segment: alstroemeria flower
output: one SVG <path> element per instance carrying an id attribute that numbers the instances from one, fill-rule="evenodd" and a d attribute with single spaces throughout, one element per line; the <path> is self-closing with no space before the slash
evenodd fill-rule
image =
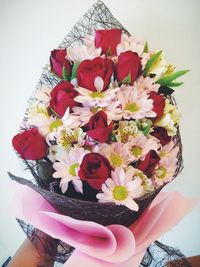
<path id="1" fill-rule="evenodd" d="M 154 125 L 158 127 L 162 127 L 166 129 L 169 136 L 173 136 L 175 135 L 177 131 L 177 127 L 180 117 L 180 115 L 177 109 L 174 105 L 170 104 L 169 100 L 167 99 L 166 98 L 165 103 L 164 114 L 158 119 L 154 121 Z"/>
<path id="2" fill-rule="evenodd" d="M 134 168 L 130 168 L 126 171 L 122 168 L 116 168 L 115 170 L 111 172 L 111 178 L 108 178 L 102 186 L 102 193 L 98 193 L 97 195 L 97 199 L 101 202 L 113 202 L 117 205 L 123 205 L 134 211 L 138 211 L 139 210 L 139 206 L 138 205 L 134 200 L 134 198 L 136 198 L 140 196 L 143 190 L 142 186 L 141 185 L 142 182 L 140 178 L 133 179 L 134 173 Z"/>

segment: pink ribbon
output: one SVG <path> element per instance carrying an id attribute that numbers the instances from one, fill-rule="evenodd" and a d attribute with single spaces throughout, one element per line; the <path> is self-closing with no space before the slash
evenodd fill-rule
<path id="1" fill-rule="evenodd" d="M 192 199 L 186 199 L 177 192 L 173 193 L 160 192 L 149 207 L 137 221 L 128 228 L 121 225 L 111 225 L 106 227 L 94 222 L 77 220 L 67 216 L 59 214 L 42 196 L 28 186 L 12 182 L 16 195 L 12 204 L 12 207 L 16 217 L 28 222 L 37 228 L 49 235 L 66 243 L 75 248 L 73 253 L 64 265 L 66 267 L 73 267 L 81 265 L 81 267 L 138 267 L 148 246 L 166 232 L 176 225 L 196 204 L 198 200 Z"/>

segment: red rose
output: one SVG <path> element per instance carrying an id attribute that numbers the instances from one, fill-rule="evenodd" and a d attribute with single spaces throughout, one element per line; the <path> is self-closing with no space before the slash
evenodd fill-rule
<path id="1" fill-rule="evenodd" d="M 95 59 L 91 60 L 85 60 L 79 64 L 77 71 L 77 79 L 79 86 L 80 86 L 92 91 L 96 91 L 96 89 L 94 85 L 95 78 L 98 76 L 102 78 L 104 82 L 103 90 L 105 90 L 108 88 L 113 71 L 113 61 L 107 58 L 96 57 Z"/>
<path id="2" fill-rule="evenodd" d="M 164 146 L 170 142 L 171 141 L 171 137 L 169 135 L 168 137 L 167 130 L 164 128 L 160 127 L 156 127 L 155 129 L 154 127 L 154 131 L 150 134 L 153 136 L 157 138 L 160 142 L 162 146 Z"/>
<path id="3" fill-rule="evenodd" d="M 95 45 L 98 49 L 100 46 L 102 50 L 102 54 L 112 55 L 116 55 L 116 49 L 117 45 L 121 42 L 121 35 L 122 31 L 119 29 L 113 29 L 109 30 L 96 30 L 95 33 Z"/>
<path id="4" fill-rule="evenodd" d="M 87 132 L 88 136 L 101 143 L 107 142 L 109 139 L 112 129 L 113 124 L 111 122 L 108 126 L 107 119 L 107 115 L 102 111 L 100 111 L 98 112 L 90 118 L 88 125 L 88 130 Z"/>
<path id="5" fill-rule="evenodd" d="M 136 52 L 128 51 L 124 52 L 119 55 L 118 61 L 116 65 L 116 70 L 115 72 L 117 81 L 121 83 L 123 83 L 132 84 L 136 79 L 139 74 L 140 74 L 141 70 L 141 59 Z"/>
<path id="6" fill-rule="evenodd" d="M 161 95 L 154 92 L 152 92 L 149 94 L 149 98 L 153 100 L 153 108 L 152 110 L 157 114 L 156 118 L 160 118 L 163 115 L 165 106 L 165 98 Z"/>
<path id="7" fill-rule="evenodd" d="M 80 166 L 80 170 L 79 170 L 78 174 L 81 179 L 86 181 L 89 185 L 95 189 L 100 190 L 102 185 L 109 176 L 110 178 L 112 168 L 109 162 L 105 157 L 98 153 L 90 153 L 85 155 Z"/>
<path id="8" fill-rule="evenodd" d="M 48 150 L 48 146 L 44 138 L 39 133 L 37 128 L 33 128 L 31 129 L 23 131 L 25 132 L 20 133 L 13 137 L 12 142 L 12 144 L 14 148 L 23 159 L 30 160 L 39 160 L 44 158 L 47 154 Z"/>
<path id="9" fill-rule="evenodd" d="M 75 106 L 79 104 L 73 99 L 78 95 L 78 93 L 74 88 L 74 86 L 70 83 L 66 81 L 63 81 L 53 88 L 50 95 L 51 95 L 50 106 L 58 115 L 62 117 L 64 114 L 67 108 L 70 107 L 70 110 Z"/>
<path id="10" fill-rule="evenodd" d="M 148 176 L 148 177 L 152 177 L 151 176 L 154 170 L 160 159 L 160 158 L 155 151 L 151 150 L 150 150 L 145 157 L 144 161 L 139 161 L 138 165 L 137 166 L 138 169 L 144 172 L 144 174 Z"/>
<path id="11" fill-rule="evenodd" d="M 70 63 L 70 61 L 65 58 L 66 56 L 66 49 L 57 50 L 59 49 L 51 51 L 50 61 L 51 69 L 55 74 L 61 78 L 63 78 L 63 67 L 65 67 L 65 70 L 68 74 L 68 76 L 71 76 L 71 71 L 72 67 Z"/>

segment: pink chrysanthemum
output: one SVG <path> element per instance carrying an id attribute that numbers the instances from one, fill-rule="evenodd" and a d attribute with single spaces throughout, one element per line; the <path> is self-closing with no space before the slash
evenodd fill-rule
<path id="1" fill-rule="evenodd" d="M 55 178 L 61 178 L 60 185 L 62 191 L 64 194 L 67 190 L 69 181 L 70 182 L 71 180 L 77 192 L 79 192 L 83 193 L 82 182 L 79 177 L 78 174 L 79 169 L 83 158 L 88 152 L 82 148 L 75 147 L 75 148 L 70 149 L 68 153 L 65 153 L 64 158 L 59 159 L 59 161 L 58 161 L 53 164 L 53 168 L 55 169 L 55 173 L 54 171 L 53 176 Z"/>
<path id="2" fill-rule="evenodd" d="M 128 148 L 129 160 L 131 162 L 138 160 L 144 160 L 146 154 L 151 150 L 157 151 L 159 147 L 159 143 L 157 142 L 155 138 L 147 138 L 147 137 L 143 135 L 139 135 L 141 136 L 135 137 L 130 136 L 128 141 L 129 142 L 124 145 Z"/>
<path id="3" fill-rule="evenodd" d="M 122 111 L 122 115 L 124 119 L 142 119 L 148 117 L 155 117 L 156 113 L 152 111 L 153 107 L 153 101 L 152 99 L 148 99 L 148 94 L 147 96 L 146 92 L 140 93 L 138 92 L 137 88 L 136 88 L 132 86 L 127 86 L 123 85 L 120 91 L 118 91 L 117 95 L 117 99 L 118 99 L 121 105 Z"/>
<path id="4" fill-rule="evenodd" d="M 157 93 L 160 86 L 159 84 L 153 83 L 155 82 L 154 79 L 153 79 L 149 77 L 145 77 L 141 76 L 135 81 L 133 86 L 136 88 L 137 88 L 138 92 L 142 93 L 143 92 L 145 91 L 148 95 L 152 91 Z"/>
<path id="5" fill-rule="evenodd" d="M 106 181 L 102 186 L 102 193 L 98 193 L 97 195 L 97 199 L 101 202 L 113 202 L 117 205 L 123 205 L 134 211 L 138 211 L 139 208 L 138 205 L 133 199 L 139 197 L 141 194 L 143 190 L 141 183 L 142 182 L 140 178 L 137 178 L 133 180 L 134 168 L 130 168 L 126 171 L 122 168 L 116 168 L 111 174 L 111 178 L 108 178 Z"/>
<path id="6" fill-rule="evenodd" d="M 114 142 L 116 143 L 109 144 L 105 143 L 97 145 L 94 148 L 94 152 L 100 153 L 108 159 L 110 163 L 113 168 L 120 167 L 126 167 L 129 161 L 128 149 L 127 148 L 123 143 L 119 142 Z"/>

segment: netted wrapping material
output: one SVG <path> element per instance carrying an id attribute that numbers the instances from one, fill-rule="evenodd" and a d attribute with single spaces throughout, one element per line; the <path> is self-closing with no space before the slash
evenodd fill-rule
<path id="1" fill-rule="evenodd" d="M 119 206 L 108 203 L 100 203 L 89 201 L 85 201 L 64 196 L 56 193 L 53 182 L 50 183 L 44 180 L 40 173 L 38 162 L 25 162 L 28 168 L 31 172 L 37 184 L 31 182 L 21 178 L 11 175 L 11 179 L 12 179 L 22 184 L 26 184 L 42 195 L 45 199 L 51 203 L 58 212 L 76 219 L 92 221 L 99 223 L 103 225 L 118 224 L 128 226 L 138 219 L 138 218 L 150 204 L 162 188 L 160 188 L 152 193 L 136 200 L 139 206 L 139 211 L 135 212 L 124 206 Z M 113 16 L 109 10 L 102 1 L 97 1 L 77 23 L 59 46 L 59 48 L 65 48 L 81 42 L 87 34 L 91 34 L 93 29 L 105 29 L 118 28 L 130 35 L 124 28 Z M 66 261 L 73 251 L 73 248 L 59 240 L 53 239 L 25 222 L 17 220 L 28 237 L 37 248 L 40 254 L 48 259 L 57 261 L 62 263 Z M 54 76 L 49 70 L 47 65 L 44 69 L 42 74 L 36 87 L 38 91 L 44 86 L 51 89 L 60 82 L 59 78 Z M 178 158 L 178 162 L 174 177 L 175 178 L 182 169 L 182 148 L 179 130 L 178 128 L 177 135 L 172 139 L 179 148 Z M 35 101 L 34 96 L 30 98 L 28 107 L 25 116 L 24 123 L 26 123 L 26 119 L 29 112 L 29 108 Z M 174 99 L 170 96 L 170 101 L 175 105 Z M 50 181 L 51 179 L 51 173 L 49 173 Z M 43 168 L 45 168 L 45 164 L 43 162 Z M 46 167 L 48 168 L 48 161 Z"/>

